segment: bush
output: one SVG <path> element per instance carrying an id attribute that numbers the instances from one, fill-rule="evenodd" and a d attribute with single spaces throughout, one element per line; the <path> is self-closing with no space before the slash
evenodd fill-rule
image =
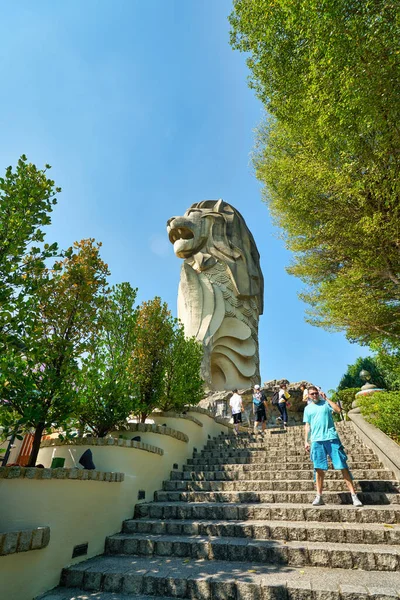
<path id="1" fill-rule="evenodd" d="M 400 392 L 377 392 L 368 396 L 362 396 L 357 399 L 362 414 L 368 422 L 375 426 L 392 438 L 398 443 L 400 443 Z"/>
<path id="2" fill-rule="evenodd" d="M 344 412 L 348 412 L 352 408 L 352 404 L 355 398 L 355 394 L 360 391 L 360 388 L 347 388 L 342 390 L 336 391 L 332 396 L 332 400 L 335 402 L 340 402 Z"/>

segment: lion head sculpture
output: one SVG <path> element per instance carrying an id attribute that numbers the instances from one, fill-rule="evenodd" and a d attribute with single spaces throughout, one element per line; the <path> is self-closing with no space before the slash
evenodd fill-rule
<path id="1" fill-rule="evenodd" d="M 263 311 L 263 277 L 260 266 L 260 257 L 253 237 L 240 213 L 230 205 L 220 200 L 208 200 L 192 205 L 182 217 L 172 217 L 167 224 L 167 231 L 176 255 L 184 260 L 182 268 L 178 297 L 178 316 L 184 324 L 186 335 L 195 336 L 204 346 L 203 376 L 209 389 L 231 389 L 237 387 L 248 387 L 259 380 L 258 333 L 258 320 Z"/>

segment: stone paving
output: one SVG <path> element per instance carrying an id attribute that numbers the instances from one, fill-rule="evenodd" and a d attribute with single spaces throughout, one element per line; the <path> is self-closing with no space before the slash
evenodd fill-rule
<path id="1" fill-rule="evenodd" d="M 330 471 L 326 480 L 325 506 L 313 507 L 313 474 L 311 464 L 303 448 L 302 427 L 291 427 L 288 431 L 270 430 L 263 436 L 254 434 L 224 435 L 210 441 L 201 453 L 195 453 L 181 471 L 174 471 L 151 502 L 137 504 L 134 518 L 123 522 L 122 533 L 107 537 L 104 555 L 64 569 L 61 578 L 61 586 L 42 597 L 48 600 L 112 600 L 130 598 L 140 600 L 186 598 L 193 600 L 365 600 L 392 600 L 400 598 L 400 486 L 392 473 L 384 468 L 372 451 L 357 438 L 350 423 L 340 423 L 338 428 L 347 453 L 359 496 L 366 506 L 355 509 L 338 472 Z"/>

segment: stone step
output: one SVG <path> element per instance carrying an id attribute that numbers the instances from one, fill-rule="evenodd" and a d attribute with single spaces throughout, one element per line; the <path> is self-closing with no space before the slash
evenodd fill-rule
<path id="1" fill-rule="evenodd" d="M 304 443 L 286 447 L 272 447 L 267 444 L 263 446 L 238 447 L 228 446 L 223 446 L 212 448 L 204 448 L 202 451 L 194 450 L 193 457 L 207 456 L 242 455 L 256 455 L 262 453 L 266 456 L 287 456 L 305 454 Z M 343 443 L 345 450 L 348 455 L 355 454 L 353 455 L 364 454 L 370 456 L 374 455 L 373 450 L 364 446 L 358 444 L 354 445 Z"/>
<path id="2" fill-rule="evenodd" d="M 274 492 L 257 492 L 253 491 L 247 492 L 173 492 L 157 491 L 154 495 L 155 502 L 214 502 L 243 503 L 300 503 L 311 504 L 315 497 L 315 492 L 290 491 Z M 371 505 L 380 504 L 400 504 L 400 493 L 370 492 L 362 492 L 358 494 L 361 501 L 365 504 Z M 352 502 L 350 493 L 346 492 L 338 492 L 326 491 L 323 496 L 326 504 L 349 504 Z"/>
<path id="3" fill-rule="evenodd" d="M 314 480 L 314 472 L 311 466 L 306 470 L 290 470 L 278 471 L 274 470 L 266 471 L 242 471 L 238 470 L 222 471 L 172 471 L 170 477 L 170 481 L 261 481 L 295 479 L 310 480 Z M 367 470 L 357 469 L 352 471 L 353 479 L 392 480 L 396 479 L 394 475 L 391 471 L 384 469 L 375 469 Z M 341 471 L 328 470 L 325 475 L 326 480 L 335 479 L 343 479 Z"/>
<path id="4" fill-rule="evenodd" d="M 280 504 L 262 503 L 258 504 L 208 503 L 192 503 L 170 502 L 162 503 L 150 502 L 135 505 L 135 517 L 140 518 L 162 519 L 166 520 L 173 519 L 196 520 L 239 520 L 292 521 L 350 523 L 369 523 L 396 524 L 400 523 L 400 507 L 396 505 L 368 506 L 357 508 L 350 504 L 327 505 L 316 507 L 309 504 Z"/>
<path id="5" fill-rule="evenodd" d="M 262 436 L 271 440 L 272 443 L 279 443 L 304 438 L 304 424 L 297 426 L 291 425 L 285 431 L 281 425 L 280 425 L 275 428 L 268 428 L 262 433 L 260 426 L 256 432 L 252 428 L 248 428 L 244 431 L 239 431 L 238 435 L 234 434 L 232 429 L 229 433 L 222 432 L 218 435 L 209 439 L 209 441 L 238 440 L 258 440 Z M 339 427 L 336 423 L 336 429 L 340 438 L 345 437 L 356 439 L 360 439 L 354 428 L 344 427 L 346 428 Z"/>
<path id="6" fill-rule="evenodd" d="M 282 471 L 300 469 L 308 469 L 312 468 L 312 464 L 310 460 L 304 460 L 301 462 L 286 462 L 283 464 L 278 461 L 253 462 L 237 462 L 233 459 L 221 464 L 217 462 L 214 458 L 211 464 L 187 464 L 183 465 L 183 471 L 201 471 L 205 470 L 210 471 L 237 470 L 249 471 L 254 470 L 277 470 Z M 378 460 L 370 461 L 355 461 L 349 460 L 348 465 L 350 469 L 361 469 L 365 470 L 374 469 L 382 469 L 383 465 Z"/>
<path id="7" fill-rule="evenodd" d="M 252 540 L 245 538 L 228 537 L 156 535 L 148 534 L 122 534 L 106 537 L 105 554 L 180 557 L 196 559 L 236 561 L 268 563 L 298 567 L 306 566 L 385 571 L 400 571 L 400 547 L 391 545 L 372 545 L 341 543 L 289 541 L 283 543 L 278 540 Z"/>
<path id="8" fill-rule="evenodd" d="M 115 600 L 119 600 L 122 592 L 119 592 L 117 596 L 115 592 L 83 591 L 76 588 L 69 588 L 61 587 L 55 589 L 36 599 L 37 600 Z M 152 596 L 140 594 L 127 594 L 123 593 L 123 600 L 175 600 L 176 597 L 166 596 Z"/>
<path id="9" fill-rule="evenodd" d="M 113 600 L 119 600 L 119 594 L 139 594 L 167 597 L 179 597 L 194 600 L 369 600 L 398 600 L 398 593 L 400 589 L 400 573 L 384 571 L 364 571 L 344 569 L 331 569 L 319 567 L 289 568 L 277 565 L 220 561 L 184 560 L 180 558 L 170 558 L 167 563 L 164 559 L 123 556 L 113 557 L 108 556 L 95 558 L 63 570 L 62 585 L 74 588 L 71 596 L 56 596 L 53 600 L 78 600 L 80 592 L 76 589 L 94 591 L 107 591 L 114 592 Z M 103 600 L 101 595 L 91 597 Z"/>
<path id="10" fill-rule="evenodd" d="M 163 491 L 205 491 L 209 492 L 230 491 L 252 492 L 261 491 L 315 491 L 315 483 L 311 480 L 298 480 L 249 481 L 212 481 L 190 482 L 182 480 L 180 481 L 165 481 L 163 484 Z M 399 493 L 399 485 L 397 481 L 381 480 L 354 480 L 357 491 L 369 492 Z M 325 482 L 324 487 L 325 491 L 333 491 L 346 492 L 347 488 L 343 479 L 339 480 L 330 479 Z"/>
<path id="11" fill-rule="evenodd" d="M 288 521 L 208 521 L 132 519 L 123 522 L 123 534 L 182 535 L 224 537 L 235 537 L 242 538 L 289 541 L 327 542 L 361 544 L 400 544 L 400 525 L 361 523 L 328 523 Z"/>
<path id="12" fill-rule="evenodd" d="M 267 444 L 263 445 L 240 447 L 232 445 L 212 447 L 213 448 L 205 448 L 199 453 L 195 450 L 195 455 L 207 456 L 224 455 L 248 455 L 246 454 L 256 455 L 261 453 L 271 455 L 280 455 L 285 453 L 296 454 L 304 454 L 304 444 L 301 446 L 297 445 L 293 445 L 293 447 L 274 447 Z M 356 454 L 362 453 L 363 454 L 373 455 L 373 450 L 365 446 L 358 444 L 346 444 L 345 449 L 347 454 L 355 453 Z"/>
<path id="13" fill-rule="evenodd" d="M 195 458 L 188 459 L 186 465 L 207 465 L 210 463 L 218 465 L 219 464 L 269 464 L 273 463 L 278 465 L 282 470 L 289 463 L 299 463 L 301 464 L 307 461 L 310 462 L 309 455 L 303 452 L 296 455 L 289 455 L 275 458 L 265 453 L 258 455 L 232 456 L 215 456 L 215 455 L 208 457 L 199 456 Z M 378 460 L 372 455 L 348 455 L 348 461 L 350 465 L 353 462 L 363 462 L 371 464 Z"/>
<path id="14" fill-rule="evenodd" d="M 260 428 L 255 434 L 253 430 L 238 433 L 240 435 L 230 434 L 221 434 L 211 439 L 206 443 L 215 443 L 219 444 L 228 443 L 239 443 L 243 442 L 256 443 L 261 443 L 266 442 L 271 446 L 287 444 L 292 444 L 304 441 L 304 426 L 299 427 L 289 427 L 286 431 L 280 428 L 274 431 L 268 429 L 262 433 Z M 336 428 L 340 439 L 343 441 L 364 443 L 358 435 L 353 431 L 345 429 Z"/>
<path id="15" fill-rule="evenodd" d="M 302 449 L 298 451 L 290 452 L 283 457 L 281 452 L 275 453 L 271 453 L 268 451 L 253 451 L 245 450 L 220 453 L 210 452 L 198 454 L 194 453 L 192 458 L 187 460 L 187 464 L 199 464 L 199 460 L 203 463 L 207 463 L 217 458 L 220 462 L 225 462 L 229 459 L 235 458 L 238 463 L 242 462 L 242 459 L 251 459 L 250 462 L 278 461 L 282 464 L 288 462 L 302 462 L 310 456 Z M 378 460 L 376 456 L 372 452 L 356 451 L 352 453 L 345 450 L 349 460 L 365 461 Z"/>
<path id="16" fill-rule="evenodd" d="M 304 442 L 304 431 L 297 439 L 289 439 L 286 437 L 279 439 L 265 435 L 257 435 L 254 439 L 250 439 L 248 435 L 244 437 L 238 437 L 234 436 L 211 440 L 208 441 L 203 449 L 230 448 L 260 447 L 260 449 L 271 448 L 276 448 L 297 447 L 300 442 Z M 363 447 L 367 447 L 363 441 L 354 436 L 342 435 L 341 433 L 340 438 L 343 444 L 355 445 Z"/>

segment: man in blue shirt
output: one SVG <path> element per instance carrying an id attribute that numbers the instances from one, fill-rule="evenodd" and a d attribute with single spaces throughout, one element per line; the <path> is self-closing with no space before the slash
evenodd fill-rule
<path id="1" fill-rule="evenodd" d="M 325 471 L 328 469 L 328 455 L 331 459 L 334 469 L 340 469 L 352 497 L 353 505 L 358 507 L 363 505 L 356 494 L 351 475 L 347 465 L 347 457 L 336 430 L 332 416 L 332 412 L 341 413 L 339 405 L 329 400 L 323 392 L 319 392 L 315 386 L 308 387 L 308 393 L 311 403 L 307 405 L 304 411 L 303 420 L 305 424 L 305 449 L 309 452 L 311 440 L 311 452 L 310 456 L 313 463 L 316 475 L 316 488 L 317 494 L 313 504 L 315 506 L 324 505 L 322 495 Z"/>

